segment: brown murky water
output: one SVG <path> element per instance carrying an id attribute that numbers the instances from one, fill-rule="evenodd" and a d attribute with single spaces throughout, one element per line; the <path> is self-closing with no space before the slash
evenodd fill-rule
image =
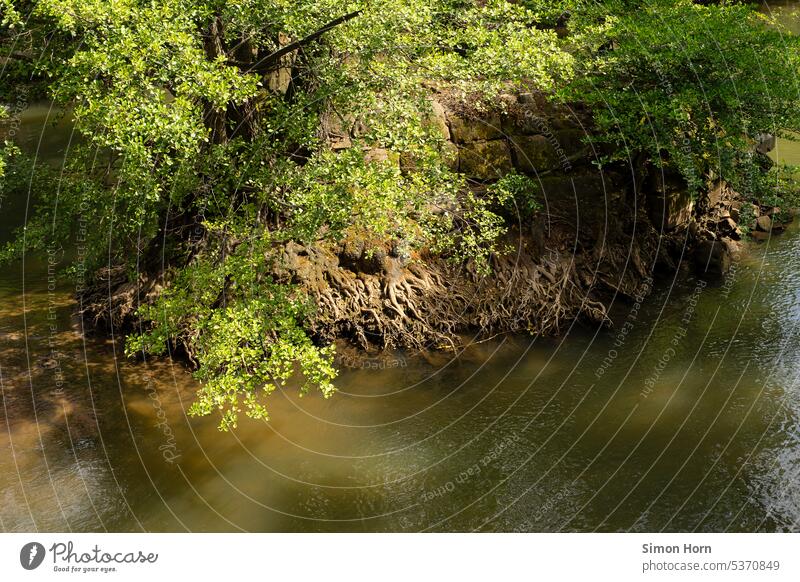
<path id="1" fill-rule="evenodd" d="M 398 353 L 390 360 L 342 370 L 338 394 L 328 401 L 314 395 L 300 399 L 290 389 L 272 395 L 271 422 L 245 421 L 235 433 L 218 433 L 215 418 L 191 419 L 184 415 L 197 384 L 181 366 L 162 360 L 133 365 L 121 358 L 121 338 L 85 339 L 72 317 L 74 280 L 61 271 L 64 255 L 28 257 L 0 273 L 0 529 L 6 531 L 226 531 L 613 530 L 797 531 L 800 518 L 800 229 L 796 226 L 741 259 L 724 285 L 705 285 L 692 277 L 660 280 L 643 304 L 616 304 L 617 328 L 611 331 L 575 327 L 563 339 L 507 338 L 473 346 L 456 355 L 435 355 L 427 359 Z M 21 141 L 48 163 L 57 164 L 71 140 L 68 123 L 50 127 L 47 108 L 35 106 L 25 112 Z M 10 226 L 23 223 L 28 201 L 4 199 L 0 214 L 0 237 L 8 239 Z"/>

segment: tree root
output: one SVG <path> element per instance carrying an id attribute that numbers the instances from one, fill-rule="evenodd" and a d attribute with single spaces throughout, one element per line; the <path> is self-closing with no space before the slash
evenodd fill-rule
<path id="1" fill-rule="evenodd" d="M 276 279 L 296 285 L 310 296 L 316 306 L 308 327 L 315 340 L 323 345 L 342 339 L 365 351 L 405 348 L 420 351 L 457 348 L 464 333 L 473 333 L 475 341 L 502 333 L 556 334 L 578 318 L 602 325 L 611 323 L 604 300 L 613 295 L 634 297 L 653 266 L 657 249 L 641 245 L 652 237 L 620 238 L 615 245 L 605 245 L 576 253 L 546 247 L 541 257 L 526 251 L 528 241 L 517 245 L 518 253 L 492 255 L 490 275 L 481 275 L 471 263 L 457 267 L 440 258 L 400 258 L 381 251 L 367 257 L 362 244 L 354 255 L 353 248 L 287 243 L 276 268 Z M 161 288 L 155 276 L 140 275 L 138 280 L 130 283 L 122 269 L 108 269 L 100 273 L 96 284 L 81 296 L 83 320 L 96 327 L 124 331 L 137 329 L 136 309 L 142 303 L 154 300 Z"/>
<path id="2" fill-rule="evenodd" d="M 469 264 L 459 270 L 441 259 L 417 260 L 405 265 L 401 259 L 386 255 L 381 258 L 379 272 L 369 273 L 351 271 L 352 261 L 344 262 L 334 250 L 312 247 L 287 253 L 285 265 L 292 281 L 309 291 L 316 302 L 317 310 L 311 322 L 311 331 L 318 340 L 325 343 L 344 338 L 363 350 L 388 349 L 401 347 L 415 350 L 454 349 L 464 332 L 476 332 L 479 338 L 512 331 L 536 334 L 555 334 L 577 318 L 582 318 L 600 324 L 610 324 L 606 306 L 600 299 L 603 278 L 587 266 L 592 261 L 584 260 L 576 261 L 572 255 L 550 251 L 546 258 L 537 260 L 526 254 L 492 256 L 492 274 L 483 277 Z M 606 268 L 616 268 L 621 249 L 613 249 L 608 255 L 618 259 L 610 262 L 604 258 Z M 308 262 L 318 267 L 309 269 Z"/>

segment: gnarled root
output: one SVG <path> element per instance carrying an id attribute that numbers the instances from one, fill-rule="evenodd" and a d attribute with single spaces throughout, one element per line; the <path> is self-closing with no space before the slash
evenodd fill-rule
<path id="1" fill-rule="evenodd" d="M 579 317 L 600 324 L 609 322 L 606 305 L 599 298 L 615 295 L 634 296 L 650 270 L 645 265 L 653 263 L 654 248 L 642 248 L 637 240 L 628 240 L 611 247 L 603 246 L 576 254 L 546 249 L 541 255 L 527 252 L 523 243 L 519 252 L 491 256 L 490 274 L 481 274 L 471 263 L 457 267 L 440 258 L 398 257 L 381 250 L 366 254 L 362 244 L 357 252 L 341 248 L 333 249 L 321 244 L 305 246 L 291 242 L 284 247 L 274 273 L 278 279 L 295 284 L 311 296 L 317 307 L 310 321 L 310 332 L 321 344 L 343 339 L 366 351 L 403 347 L 419 351 L 456 348 L 462 334 L 472 332 L 483 338 L 507 332 L 554 334 Z M 93 289 L 82 295 L 83 317 L 97 327 L 132 329 L 138 304 L 153 301 L 161 288 L 154 278 L 142 277 L 130 283 L 121 269 L 104 272 Z"/>
<path id="2" fill-rule="evenodd" d="M 318 308 L 312 322 L 312 331 L 320 341 L 330 342 L 343 337 L 364 350 L 403 347 L 419 350 L 455 348 L 462 333 L 476 330 L 483 337 L 505 332 L 555 333 L 579 316 L 602 324 L 609 321 L 605 305 L 593 297 L 592 277 L 570 257 L 553 252 L 538 261 L 526 254 L 493 256 L 490 275 L 481 275 L 468 265 L 458 269 L 439 259 L 405 262 L 399 258 L 383 255 L 373 272 L 355 272 L 341 263 L 339 255 L 321 248 L 305 249 L 286 260 L 294 281 L 310 291 L 316 300 Z"/>

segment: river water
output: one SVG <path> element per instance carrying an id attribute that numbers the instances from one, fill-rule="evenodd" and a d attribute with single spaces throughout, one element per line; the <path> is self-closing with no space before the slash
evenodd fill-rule
<path id="1" fill-rule="evenodd" d="M 184 413 L 198 385 L 180 365 L 163 360 L 134 364 L 121 357 L 122 340 L 85 338 L 72 315 L 74 280 L 62 272 L 64 256 L 28 257 L 0 274 L 0 530 L 9 531 L 676 531 L 797 531 L 800 525 L 800 231 L 797 225 L 741 257 L 725 282 L 712 285 L 685 275 L 655 281 L 653 293 L 640 303 L 615 305 L 615 329 L 572 328 L 561 338 L 508 337 L 474 345 L 456 354 L 411 355 L 400 352 L 355 368 L 342 366 L 338 394 L 328 401 L 313 394 L 300 399 L 292 389 L 271 395 L 271 422 L 243 421 L 234 433 L 219 433 L 216 418 L 190 419 Z M 24 111 L 17 139 L 43 162 L 57 166 L 72 138 L 67 123 L 51 126 L 52 111 L 36 105 Z M 8 239 L 10 227 L 24 222 L 28 199 L 1 200 L 0 238 Z"/>

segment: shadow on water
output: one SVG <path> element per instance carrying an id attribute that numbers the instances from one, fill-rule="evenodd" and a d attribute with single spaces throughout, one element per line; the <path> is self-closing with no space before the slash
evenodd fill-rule
<path id="1" fill-rule="evenodd" d="M 85 338 L 72 316 L 74 282 L 46 257 L 27 257 L 0 276 L 0 530 L 98 531 L 179 530 L 329 531 L 508 530 L 516 531 L 797 530 L 800 517 L 800 451 L 797 324 L 800 319 L 800 231 L 796 225 L 740 260 L 726 282 L 711 286 L 688 276 L 660 282 L 641 306 L 616 305 L 617 325 L 611 330 L 577 328 L 561 339 L 510 337 L 472 346 L 457 355 L 433 354 L 426 357 L 398 353 L 386 360 L 341 370 L 340 393 L 328 401 L 313 395 L 301 399 L 290 389 L 272 395 L 270 422 L 245 421 L 233 434 L 216 431 L 217 418 L 193 419 L 184 414 L 198 385 L 180 365 L 163 360 L 134 365 L 120 357 L 121 341 Z M 41 131 L 43 117 L 33 111 L 26 127 L 30 137 Z M 62 125 L 50 142 L 55 149 L 69 142 Z M 5 228 L 24 214 L 0 212 Z"/>

